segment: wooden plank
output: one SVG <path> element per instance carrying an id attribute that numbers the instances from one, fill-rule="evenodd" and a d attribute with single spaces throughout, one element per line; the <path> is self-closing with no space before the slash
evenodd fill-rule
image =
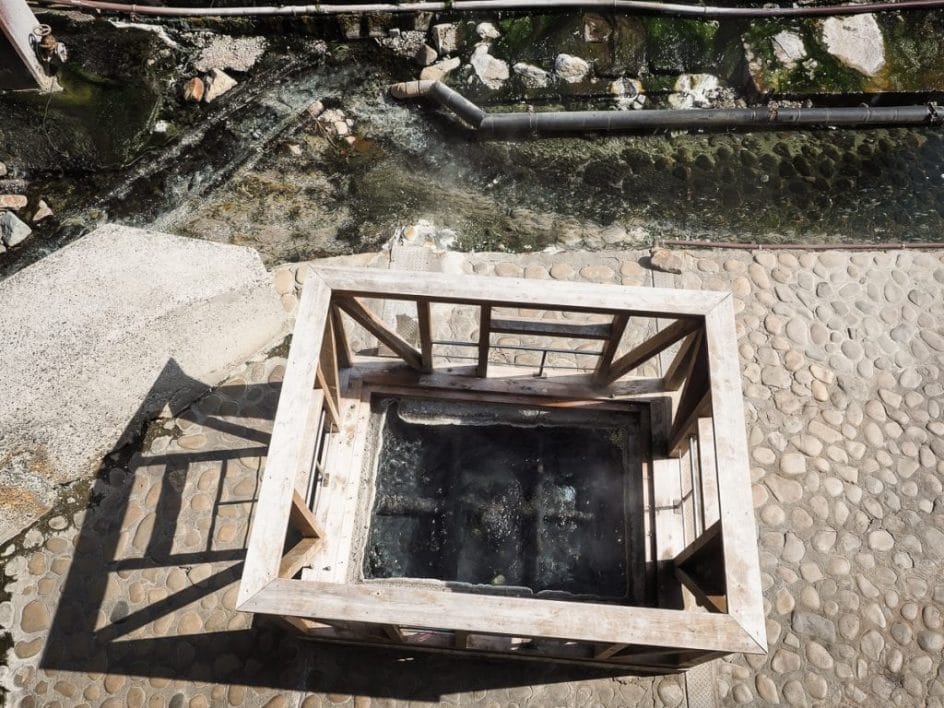
<path id="1" fill-rule="evenodd" d="M 319 358 L 319 367 L 317 371 L 317 378 L 319 385 L 325 392 L 326 400 L 325 402 L 334 426 L 338 429 L 341 424 L 339 411 L 340 401 L 340 379 L 335 328 L 332 320 L 329 316 L 327 323 Z"/>
<path id="2" fill-rule="evenodd" d="M 305 435 L 298 421 L 309 419 L 316 371 L 331 298 L 330 287 L 315 273 L 310 273 L 303 291 L 275 419 L 263 477 L 248 541 L 246 557 L 237 601 L 240 605 L 278 576 L 299 465 L 304 455 Z"/>
<path id="3" fill-rule="evenodd" d="M 604 391 L 592 385 L 590 377 L 585 374 L 558 375 L 550 371 L 547 378 L 539 378 L 530 373 L 522 376 L 520 367 L 509 367 L 490 364 L 488 379 L 477 378 L 477 367 L 452 367 L 439 369 L 433 374 L 423 375 L 402 366 L 394 368 L 387 364 L 375 367 L 359 364 L 357 368 L 357 374 L 365 385 L 383 384 L 412 386 L 441 391 L 460 391 L 538 396 L 552 399 L 548 404 L 558 403 L 563 406 L 572 405 L 577 406 L 582 401 L 609 402 L 627 400 L 649 400 L 665 393 L 659 378 L 635 378 L 618 381 Z"/>
<path id="4" fill-rule="evenodd" d="M 321 543 L 321 539 L 312 537 L 304 537 L 283 556 L 280 564 L 279 577 L 284 578 L 291 578 L 295 575 L 304 567 L 308 565 L 314 554 L 316 546 Z"/>
<path id="5" fill-rule="evenodd" d="M 745 424 L 743 396 L 732 298 L 729 294 L 725 300 L 705 316 L 705 328 L 708 348 L 714 427 L 720 433 L 715 436 L 716 467 L 718 472 L 719 505 L 724 543 L 725 576 L 729 614 L 736 619 L 755 642 L 759 651 L 766 651 L 767 644 L 753 499 Z"/>
<path id="6" fill-rule="evenodd" d="M 675 557 L 684 549 L 684 530 L 681 501 L 681 488 L 680 461 L 676 458 L 653 460 L 653 502 L 655 509 L 656 561 L 674 561 Z"/>
<path id="7" fill-rule="evenodd" d="M 375 314 L 354 298 L 338 298 L 334 301 L 341 309 L 382 343 L 388 347 L 410 366 L 417 370 L 422 370 L 422 355 L 398 334 L 388 328 L 386 324 Z"/>
<path id="8" fill-rule="evenodd" d="M 679 460 L 680 485 L 683 525 L 684 531 L 683 535 L 685 543 L 691 542 L 696 537 L 696 526 L 695 501 L 693 491 L 693 479 L 691 473 L 691 451 L 690 440 L 686 437 L 681 444 Z"/>
<path id="9" fill-rule="evenodd" d="M 630 645 L 623 643 L 618 643 L 614 644 L 610 644 L 597 649 L 594 653 L 594 659 L 607 659 L 617 654 Z"/>
<path id="10" fill-rule="evenodd" d="M 702 417 L 697 420 L 698 454 L 701 474 L 703 514 L 705 527 L 710 528 L 720 518 L 718 496 L 718 486 L 717 469 L 715 455 L 714 426 L 712 418 L 708 417 Z"/>
<path id="11" fill-rule="evenodd" d="M 342 583 L 347 580 L 357 515 L 358 504 L 366 447 L 364 443 L 370 423 L 369 394 L 362 387 L 360 381 L 352 377 L 349 382 L 349 388 L 344 390 L 344 405 L 346 409 L 345 427 L 333 438 L 329 453 L 330 482 L 322 489 L 322 495 L 319 500 L 318 517 L 324 519 L 325 532 L 332 541 L 320 547 L 306 576 L 321 581 Z"/>
<path id="12" fill-rule="evenodd" d="M 679 319 L 612 363 L 605 376 L 598 377 L 599 384 L 607 384 L 628 373 L 688 335 L 698 327 L 700 323 L 695 319 Z"/>
<path id="13" fill-rule="evenodd" d="M 422 371 L 425 373 L 431 373 L 433 369 L 433 339 L 431 319 L 431 309 L 429 301 L 425 300 L 417 300 L 417 313 L 422 365 Z"/>
<path id="14" fill-rule="evenodd" d="M 705 390 L 701 400 L 689 410 L 685 412 L 684 417 L 676 419 L 668 445 L 669 455 L 674 456 L 678 454 L 699 418 L 709 414 L 712 409 L 712 399 L 710 390 Z"/>
<path id="15" fill-rule="evenodd" d="M 678 389 L 690 373 L 699 349 L 700 342 L 704 335 L 702 330 L 697 330 L 686 337 L 662 379 L 666 390 L 673 391 Z"/>
<path id="16" fill-rule="evenodd" d="M 468 648 L 469 643 L 470 633 L 462 631 L 456 631 L 454 634 L 454 644 L 456 648 L 460 649 L 464 649 Z"/>
<path id="17" fill-rule="evenodd" d="M 698 418 L 706 414 L 710 400 L 710 387 L 708 353 L 706 340 L 702 339 L 697 350 L 693 367 L 680 394 L 673 421 L 672 433 L 669 440 L 670 454 L 675 454 L 683 443 L 683 439 L 691 433 L 697 422 Z"/>
<path id="18" fill-rule="evenodd" d="M 528 336 L 538 336 L 596 340 L 609 340 L 612 326 L 604 324 L 586 324 L 537 319 L 528 319 L 522 318 L 513 320 L 507 319 L 493 319 L 491 323 L 491 332 L 499 334 L 508 334 Z"/>
<path id="19" fill-rule="evenodd" d="M 715 522 L 677 554 L 673 561 L 677 565 L 682 565 L 710 544 L 714 542 L 721 535 L 721 527 L 719 522 Z"/>
<path id="20" fill-rule="evenodd" d="M 334 620 L 358 621 L 368 618 L 373 622 L 518 637 L 533 637 L 595 643 L 624 643 L 676 648 L 680 647 L 731 652 L 759 652 L 757 644 L 743 632 L 737 622 L 727 615 L 590 603 L 447 592 L 421 587 L 406 587 L 380 583 L 342 585 L 331 583 L 276 579 L 246 602 L 240 609 L 247 611 Z"/>
<path id="21" fill-rule="evenodd" d="M 341 369 L 350 368 L 354 358 L 347 337 L 346 330 L 341 313 L 340 309 L 335 306 L 331 306 L 331 320 L 335 336 L 336 346 L 337 350 L 338 364 Z"/>
<path id="22" fill-rule="evenodd" d="M 296 489 L 292 496 L 289 520 L 291 525 L 305 537 L 321 538 L 325 538 L 325 534 L 315 518 L 313 513 L 308 507 L 304 499 Z"/>
<path id="23" fill-rule="evenodd" d="M 596 365 L 592 380 L 596 382 L 600 382 L 608 380 L 611 365 L 618 349 L 629 320 L 628 314 L 624 313 L 619 313 L 614 316 L 610 326 L 609 336 L 599 357 Z"/>
<path id="24" fill-rule="evenodd" d="M 316 371 L 316 381 L 318 386 L 324 394 L 323 404 L 332 425 L 335 429 L 339 429 L 342 425 L 341 415 L 338 406 L 338 398 L 330 394 L 331 385 L 328 381 L 320 364 Z"/>
<path id="25" fill-rule="evenodd" d="M 494 306 L 611 314 L 624 313 L 642 316 L 671 318 L 703 315 L 711 310 L 729 294 L 710 291 L 623 286 L 554 281 L 541 281 L 517 278 L 473 276 L 433 273 L 423 273 L 421 278 L 414 273 L 391 270 L 320 267 L 316 270 L 337 295 L 412 300 L 424 298 L 432 302 L 477 305 L 484 303 Z"/>
<path id="26" fill-rule="evenodd" d="M 378 625 L 383 634 L 389 639 L 396 642 L 402 642 L 404 638 L 401 628 L 397 625 L 389 624 L 385 624 L 381 625 Z"/>
<path id="27" fill-rule="evenodd" d="M 323 427 L 322 419 L 324 396 L 323 390 L 314 390 L 309 405 L 308 413 L 305 420 L 300 448 L 295 480 L 296 491 L 305 497 L 311 487 L 311 476 Z"/>
<path id="28" fill-rule="evenodd" d="M 717 613 L 723 613 L 726 609 L 726 605 L 724 601 L 724 596 L 710 595 L 706 594 L 692 577 L 682 568 L 676 567 L 675 574 L 679 580 L 694 597 L 699 604 L 710 612 Z"/>
<path id="29" fill-rule="evenodd" d="M 488 359 L 490 350 L 491 308 L 489 305 L 482 305 L 480 309 L 480 323 L 478 345 L 478 362 L 476 374 L 479 378 L 487 378 L 488 374 Z"/>

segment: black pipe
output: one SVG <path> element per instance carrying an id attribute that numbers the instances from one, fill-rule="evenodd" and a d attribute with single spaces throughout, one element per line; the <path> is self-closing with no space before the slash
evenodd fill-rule
<path id="1" fill-rule="evenodd" d="M 661 109 L 622 111 L 522 112 L 488 114 L 440 81 L 415 81 L 390 86 L 391 94 L 397 98 L 429 97 L 442 107 L 448 108 L 481 133 L 500 138 L 526 134 L 584 132 L 604 132 L 672 129 L 714 129 L 756 127 L 800 127 L 838 125 L 941 125 L 944 121 L 944 109 L 933 104 L 891 107 L 744 108 L 673 110 Z"/>

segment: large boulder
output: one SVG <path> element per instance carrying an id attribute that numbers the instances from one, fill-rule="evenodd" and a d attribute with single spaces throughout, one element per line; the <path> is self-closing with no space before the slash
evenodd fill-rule
<path id="1" fill-rule="evenodd" d="M 176 411 L 225 377 L 228 370 L 280 339 L 287 330 L 287 317 L 258 254 L 250 249 L 112 225 L 100 228 L 0 283 L 0 405 L 0 540 L 8 538 L 45 511 L 55 499 L 55 487 L 93 474 L 104 456 L 148 418 L 164 410 Z"/>

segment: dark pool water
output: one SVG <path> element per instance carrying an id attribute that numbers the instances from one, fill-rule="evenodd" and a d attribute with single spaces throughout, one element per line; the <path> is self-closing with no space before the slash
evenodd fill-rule
<path id="1" fill-rule="evenodd" d="M 630 592 L 627 566 L 628 524 L 641 514 L 626 509 L 628 477 L 621 438 L 635 431 L 569 426 L 426 424 L 402 420 L 394 403 L 386 410 L 377 477 L 377 488 L 364 564 L 366 578 L 428 578 L 474 585 L 623 598 Z"/>

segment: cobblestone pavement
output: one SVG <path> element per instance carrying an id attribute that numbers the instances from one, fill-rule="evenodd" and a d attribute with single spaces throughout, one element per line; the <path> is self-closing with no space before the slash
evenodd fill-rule
<path id="1" fill-rule="evenodd" d="M 720 704 L 943 706 L 944 702 L 944 433 L 941 368 L 944 353 L 944 264 L 938 256 L 920 252 L 727 253 L 685 252 L 681 276 L 647 270 L 643 253 L 489 254 L 467 256 L 459 269 L 482 274 L 726 290 L 734 294 L 747 414 L 770 652 L 766 657 L 731 657 L 713 664 Z M 0 550 L 6 576 L 0 602 L 0 624 L 13 638 L 0 678 L 17 705 L 274 706 L 452 704 L 563 706 L 679 706 L 688 702 L 683 677 L 640 678 L 584 669 L 525 663 L 500 663 L 303 643 L 276 626 L 232 611 L 245 540 L 285 361 L 279 351 L 257 357 L 197 404 L 156 421 L 136 442 L 106 458 L 87 499 L 76 491 L 50 515 Z M 285 305 L 292 306 L 296 285 L 291 268 L 275 274 Z"/>

